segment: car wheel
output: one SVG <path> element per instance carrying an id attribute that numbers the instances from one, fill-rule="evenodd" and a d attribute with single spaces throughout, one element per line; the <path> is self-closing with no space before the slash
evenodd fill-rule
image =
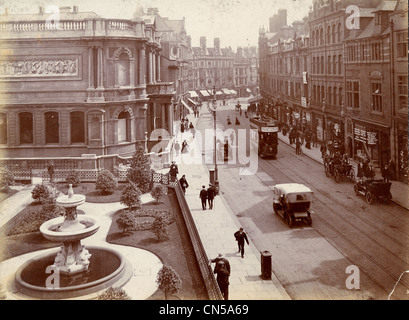
<path id="1" fill-rule="evenodd" d="M 336 182 L 338 183 L 340 179 L 340 175 L 338 170 L 335 170 L 334 173 L 334 177 Z"/>
<path id="2" fill-rule="evenodd" d="M 325 165 L 325 173 L 327 177 L 330 177 L 331 174 L 330 174 L 328 165 Z"/>
<path id="3" fill-rule="evenodd" d="M 357 184 L 354 184 L 354 191 L 357 196 L 359 195 L 359 188 Z"/>
<path id="4" fill-rule="evenodd" d="M 365 195 L 366 200 L 368 204 L 373 204 L 374 202 L 374 198 L 371 192 L 369 191 L 367 191 Z"/>
<path id="5" fill-rule="evenodd" d="M 287 215 L 287 223 L 290 228 L 293 226 L 294 220 L 292 216 L 291 215 Z"/>

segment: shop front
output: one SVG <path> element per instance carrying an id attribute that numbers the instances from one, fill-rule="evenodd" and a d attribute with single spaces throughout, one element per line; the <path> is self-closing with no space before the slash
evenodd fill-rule
<path id="1" fill-rule="evenodd" d="M 358 160 L 361 159 L 369 158 L 375 167 L 379 168 L 387 164 L 391 158 L 390 137 L 390 129 L 389 127 L 361 121 L 353 120 L 354 130 L 354 158 Z"/>

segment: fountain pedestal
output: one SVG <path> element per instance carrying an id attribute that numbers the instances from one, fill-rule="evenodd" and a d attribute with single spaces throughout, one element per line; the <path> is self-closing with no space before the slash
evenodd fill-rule
<path id="1" fill-rule="evenodd" d="M 72 185 L 70 183 L 68 193 L 69 194 L 58 197 L 56 201 L 58 205 L 64 207 L 65 211 L 62 223 L 60 218 L 52 219 L 41 226 L 40 230 L 47 239 L 54 241 L 62 241 L 63 245 L 56 257 L 53 266 L 57 267 L 61 275 L 71 275 L 87 271 L 89 266 L 89 259 L 91 255 L 87 249 L 81 244 L 81 239 L 91 236 L 98 230 L 99 226 L 93 218 L 84 216 L 79 218 L 77 214 L 77 206 L 85 202 L 85 196 L 73 193 Z"/>

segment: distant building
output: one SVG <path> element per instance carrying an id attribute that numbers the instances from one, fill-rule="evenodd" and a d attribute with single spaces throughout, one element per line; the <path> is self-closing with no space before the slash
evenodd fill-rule
<path id="1" fill-rule="evenodd" d="M 214 47 L 207 47 L 206 37 L 200 37 L 200 47 L 192 47 L 192 58 L 190 72 L 190 90 L 194 90 L 198 91 L 200 95 L 200 99 L 205 100 L 211 96 L 213 88 L 214 86 L 219 91 L 219 95 L 223 95 L 222 88 L 229 89 L 234 88 L 234 54 L 231 48 L 221 48 L 219 38 L 214 38 Z"/>
<path id="2" fill-rule="evenodd" d="M 234 77 L 235 89 L 239 97 L 245 97 L 251 94 L 255 95 L 257 94 L 258 74 L 258 53 L 256 47 L 238 47 L 236 53 L 234 57 Z"/>

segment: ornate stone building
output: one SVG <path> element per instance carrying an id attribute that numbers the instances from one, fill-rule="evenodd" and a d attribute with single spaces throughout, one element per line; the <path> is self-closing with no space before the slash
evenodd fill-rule
<path id="1" fill-rule="evenodd" d="M 173 118 L 171 99 L 174 93 L 173 83 L 160 82 L 160 39 L 156 32 L 155 20 L 145 17 L 142 11 L 137 11 L 132 19 L 105 19 L 92 12 L 79 12 L 77 7 L 60 8 L 58 17 L 49 15 L 41 8 L 38 14 L 16 15 L 2 14 L 0 26 L 0 48 L 1 52 L 0 71 L 1 92 L 0 125 L 0 150 L 2 158 L 55 157 L 73 157 L 85 154 L 106 155 L 112 154 L 132 155 L 136 144 L 150 142 L 150 134 L 156 127 L 172 128 Z"/>

